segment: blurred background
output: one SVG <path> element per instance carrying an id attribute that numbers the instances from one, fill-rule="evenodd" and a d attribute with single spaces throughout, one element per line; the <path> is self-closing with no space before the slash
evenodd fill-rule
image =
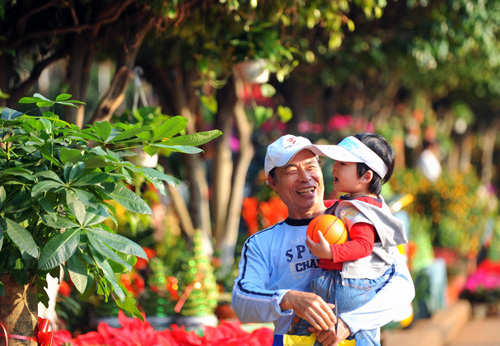
<path id="1" fill-rule="evenodd" d="M 0 106 L 29 111 L 16 101 L 39 92 L 50 99 L 65 91 L 87 106 L 64 110 L 64 119 L 83 128 L 88 123 L 106 120 L 157 126 L 174 114 L 188 118 L 188 133 L 218 128 L 224 135 L 204 145 L 202 154 L 188 155 L 163 151 L 136 164 L 157 166 L 182 181 L 177 189 L 167 185 L 168 197 L 162 196 L 150 185 L 138 179 L 132 187 L 150 203 L 155 216 L 131 215 L 116 205 L 117 226 L 112 222 L 108 225 L 146 248 L 150 262 L 138 262 L 133 271 L 120 278 L 150 320 L 162 327 L 172 323 L 214 323 L 225 318 L 234 319 L 230 305 L 230 294 L 243 241 L 250 235 L 286 218 L 286 208 L 265 184 L 263 162 L 267 145 L 285 133 L 304 136 L 317 143 L 335 144 L 344 137 L 359 132 L 378 132 L 387 138 L 396 151 L 396 171 L 382 194 L 406 223 L 410 244 L 400 250 L 406 255 L 418 292 L 411 311 L 393 326 L 406 327 L 415 319 L 428 317 L 462 297 L 487 309 L 487 314 L 499 314 L 500 293 L 500 228 L 498 217 L 500 102 L 500 1 L 426 0 L 261 1 L 257 0 L 104 0 L 98 1 L 57 0 L 0 0 Z M 62 282 L 57 307 L 60 328 L 79 333 L 92 329 L 100 319 L 112 323 L 119 310 L 112 302 L 102 302 L 96 295 L 83 303 L 69 282 Z M 332 198 L 331 161 L 323 160 L 327 196 Z M 187 322 L 186 317 L 198 318 L 195 322 Z"/>

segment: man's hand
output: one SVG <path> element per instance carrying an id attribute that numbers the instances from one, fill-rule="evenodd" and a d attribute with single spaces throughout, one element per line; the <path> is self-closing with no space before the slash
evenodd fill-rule
<path id="1" fill-rule="evenodd" d="M 335 305 L 326 303 L 321 297 L 313 293 L 307 292 L 303 292 L 291 290 L 284 295 L 280 305 L 282 310 L 292 309 L 298 317 L 306 320 L 317 330 L 327 330 L 329 326 L 334 325 L 336 318 L 332 311 Z"/>
<path id="2" fill-rule="evenodd" d="M 306 238 L 306 244 L 312 254 L 319 258 L 333 259 L 332 258 L 332 254 L 331 250 L 330 245 L 321 232 L 322 231 L 318 231 L 318 235 L 319 243 L 314 242 L 307 234 Z"/>
<path id="3" fill-rule="evenodd" d="M 343 320 L 339 318 L 338 321 L 337 332 L 337 336 L 335 333 L 335 324 L 330 326 L 329 330 L 322 330 L 314 329 L 310 328 L 309 330 L 315 333 L 317 337 L 316 341 L 321 342 L 323 346 L 337 346 L 350 335 L 349 327 L 345 324 Z"/>

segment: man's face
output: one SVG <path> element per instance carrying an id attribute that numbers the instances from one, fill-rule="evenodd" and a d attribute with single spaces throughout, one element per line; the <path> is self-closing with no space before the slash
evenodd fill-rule
<path id="1" fill-rule="evenodd" d="M 302 219 L 311 218 L 322 213 L 325 209 L 323 200 L 324 192 L 324 185 L 322 172 L 318 161 L 314 154 L 308 150 L 301 150 L 285 167 L 276 167 L 275 172 L 276 180 L 269 176 L 269 184 L 272 189 L 277 192 L 279 196 L 288 208 L 289 217 L 295 219 Z"/>

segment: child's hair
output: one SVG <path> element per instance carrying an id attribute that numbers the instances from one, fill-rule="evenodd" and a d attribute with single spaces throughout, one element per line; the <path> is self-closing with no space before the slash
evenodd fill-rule
<path id="1" fill-rule="evenodd" d="M 354 136 L 379 156 L 388 167 L 388 171 L 383 179 L 374 171 L 372 170 L 374 174 L 369 186 L 369 192 L 378 195 L 381 191 L 382 185 L 388 181 L 392 175 L 394 168 L 394 154 L 393 150 L 385 138 L 380 135 L 372 133 L 359 133 Z M 364 163 L 357 163 L 357 172 L 359 177 L 363 176 L 370 168 Z"/>

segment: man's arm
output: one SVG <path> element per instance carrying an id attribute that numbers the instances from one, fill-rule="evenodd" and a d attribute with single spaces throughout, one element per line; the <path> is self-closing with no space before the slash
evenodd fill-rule
<path id="1" fill-rule="evenodd" d="M 332 310 L 333 310 L 334 306 L 333 304 L 328 304 L 319 296 L 313 293 L 296 291 L 291 290 L 284 295 L 280 305 L 283 310 L 293 310 L 297 316 L 308 321 L 312 326 L 314 328 L 318 330 L 325 330 L 329 329 L 329 326 L 335 323 L 335 317 Z"/>
<path id="2" fill-rule="evenodd" d="M 280 306 L 283 297 L 288 290 L 284 289 L 272 290 L 266 288 L 269 287 L 270 264 L 265 261 L 270 256 L 264 256 L 263 252 L 269 251 L 269 249 L 262 249 L 259 245 L 255 237 L 247 239 L 242 250 L 242 254 L 239 266 L 239 272 L 233 287 L 232 305 L 240 321 L 244 323 L 251 322 L 268 322 L 275 321 L 277 318 L 293 314 L 292 311 L 283 311 Z"/>

